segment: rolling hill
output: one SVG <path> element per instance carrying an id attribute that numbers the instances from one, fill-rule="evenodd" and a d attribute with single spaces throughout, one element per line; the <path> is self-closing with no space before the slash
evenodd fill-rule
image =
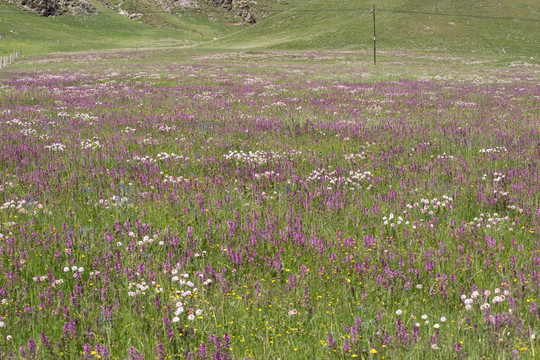
<path id="1" fill-rule="evenodd" d="M 179 46 L 198 46 L 211 49 L 249 49 L 314 50 L 322 49 L 341 50 L 366 50 L 372 47 L 373 15 L 371 11 L 372 1 L 314 0 L 269 1 L 220 0 L 93 0 L 89 2 L 99 11 L 97 15 L 83 15 L 65 14 L 53 17 L 43 17 L 16 7 L 4 1 L 0 3 L 0 54 L 13 49 L 21 49 L 24 55 L 36 55 L 54 52 L 97 50 L 101 49 Z M 540 52 L 540 4 L 524 0 L 506 1 L 486 0 L 481 2 L 468 0 L 421 1 L 417 0 L 383 0 L 376 3 L 377 48 L 381 50 L 406 50 L 445 53 L 472 53 L 509 54 L 521 56 L 537 56 Z"/>

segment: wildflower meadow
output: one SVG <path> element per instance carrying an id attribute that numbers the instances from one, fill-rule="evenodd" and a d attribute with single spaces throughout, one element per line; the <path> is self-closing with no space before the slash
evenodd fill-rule
<path id="1" fill-rule="evenodd" d="M 0 72 L 0 359 L 498 359 L 539 358 L 540 306 L 540 105 L 539 68 L 525 64 L 461 58 L 413 57 L 405 53 L 381 58 L 377 67 L 352 52 L 249 52 L 180 54 L 172 50 L 142 51 L 60 55 L 29 59 Z"/>

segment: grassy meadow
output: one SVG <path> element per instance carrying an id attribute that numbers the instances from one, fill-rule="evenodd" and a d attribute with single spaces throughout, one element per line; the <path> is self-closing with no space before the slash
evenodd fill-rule
<path id="1" fill-rule="evenodd" d="M 377 3 L 377 66 L 372 64 L 372 2 L 274 0 L 251 2 L 256 25 L 241 24 L 235 14 L 201 1 L 197 8 L 163 12 L 158 2 L 123 2 L 122 10 L 144 14 L 139 21 L 130 20 L 95 0 L 100 15 L 42 18 L 0 1 L 0 56 L 21 49 L 23 57 L 0 72 L 0 359 L 193 359 L 538 359 L 540 350 L 540 113 L 539 6 L 527 1 L 500 2 L 385 0 Z"/>
<path id="2" fill-rule="evenodd" d="M 0 73 L 0 354 L 1 359 L 528 359 L 538 357 L 540 266 L 540 157 L 539 66 L 534 60 L 508 57 L 439 56 L 399 51 L 381 53 L 379 66 L 372 66 L 369 52 L 323 51 L 226 51 L 172 50 L 106 51 L 23 58 Z"/>

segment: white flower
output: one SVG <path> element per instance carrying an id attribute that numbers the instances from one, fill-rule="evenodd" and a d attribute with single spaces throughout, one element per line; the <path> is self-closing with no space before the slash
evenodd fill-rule
<path id="1" fill-rule="evenodd" d="M 199 310 L 196 310 L 196 314 L 197 316 L 201 316 L 203 312 L 201 309 L 197 309 Z"/>
<path id="2" fill-rule="evenodd" d="M 491 306 L 487 303 L 483 303 L 485 304 L 481 305 L 480 309 L 483 311 L 488 310 L 490 307 Z"/>
<path id="3" fill-rule="evenodd" d="M 73 271 L 77 271 L 78 269 L 78 267 L 74 265 L 75 266 L 72 266 L 71 270 Z"/>
<path id="4" fill-rule="evenodd" d="M 172 322 L 175 323 L 179 322 L 180 321 L 179 317 L 173 317 Z"/>
<path id="5" fill-rule="evenodd" d="M 188 320 L 193 321 L 194 321 L 195 317 L 193 314 L 191 314 L 188 316 Z"/>
<path id="6" fill-rule="evenodd" d="M 122 246 L 122 243 L 121 242 L 117 242 L 116 246 L 117 244 L 117 248 L 118 247 Z"/>
<path id="7" fill-rule="evenodd" d="M 175 282 L 179 280 L 178 276 L 175 276 L 172 278 L 172 282 Z"/>
<path id="8" fill-rule="evenodd" d="M 180 308 L 177 308 L 175 312 L 175 316 L 176 315 L 178 316 L 184 312 L 184 310 L 181 306 Z"/>
<path id="9" fill-rule="evenodd" d="M 164 241 L 160 241 L 159 244 L 161 246 L 165 245 L 164 244 Z"/>
<path id="10" fill-rule="evenodd" d="M 530 339 L 533 340 L 534 340 L 536 336 L 534 333 L 530 335 Z"/>
<path id="11" fill-rule="evenodd" d="M 428 315 L 425 314 L 420 317 L 424 320 L 426 320 L 428 317 Z"/>
<path id="12" fill-rule="evenodd" d="M 422 284 L 418 284 L 417 283 L 416 288 L 420 290 L 421 288 L 422 290 L 423 286 Z"/>
<path id="13" fill-rule="evenodd" d="M 172 275 L 175 275 L 179 272 L 175 269 L 173 269 L 171 272 Z"/>
<path id="14" fill-rule="evenodd" d="M 0 328 L 3 328 L 5 325 L 6 324 L 2 321 L 0 321 Z"/>
<path id="15" fill-rule="evenodd" d="M 6 341 L 11 341 L 12 340 L 12 336 L 11 335 L 7 335 L 6 339 L 8 340 Z"/>
<path id="16" fill-rule="evenodd" d="M 64 273 L 65 272 L 68 272 L 69 270 L 69 266 L 68 268 L 67 266 L 63 268 Z"/>
<path id="17" fill-rule="evenodd" d="M 415 323 L 415 327 L 417 327 L 417 328 L 421 326 L 421 324 L 419 323 Z"/>
<path id="18" fill-rule="evenodd" d="M 469 304 L 465 305 L 465 307 L 466 310 L 471 310 L 472 308 L 473 307 Z"/>
<path id="19" fill-rule="evenodd" d="M 397 310 L 396 313 L 397 317 L 398 316 L 402 315 L 402 310 Z"/>
<path id="20" fill-rule="evenodd" d="M 440 321 L 444 323 L 444 321 L 445 323 L 447 319 L 446 318 L 446 317 L 442 316 L 440 319 Z"/>
<path id="21" fill-rule="evenodd" d="M 475 299 L 479 296 L 479 292 L 478 291 L 474 291 L 471 295 L 472 300 L 473 299 Z"/>
<path id="22" fill-rule="evenodd" d="M 486 297 L 490 295 L 491 293 L 491 291 L 487 290 L 486 291 L 485 289 L 484 294 Z"/>
<path id="23" fill-rule="evenodd" d="M 297 314 L 297 310 L 295 309 L 291 310 L 288 312 L 289 317 L 290 316 L 295 315 Z"/>
<path id="24" fill-rule="evenodd" d="M 78 270 L 80 273 L 84 272 L 84 267 L 79 267 Z"/>
<path id="25" fill-rule="evenodd" d="M 441 326 L 437 323 L 435 325 L 434 323 L 434 328 L 437 329 Z"/>
<path id="26" fill-rule="evenodd" d="M 466 300 L 467 298 L 468 297 L 464 294 L 463 295 L 462 294 L 460 298 L 462 299 L 460 300 Z"/>
<path id="27" fill-rule="evenodd" d="M 437 344 L 432 344 L 431 347 L 433 350 L 439 350 L 439 348 Z"/>

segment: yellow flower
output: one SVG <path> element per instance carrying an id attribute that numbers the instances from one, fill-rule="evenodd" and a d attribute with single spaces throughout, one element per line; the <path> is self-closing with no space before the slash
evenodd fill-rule
<path id="1" fill-rule="evenodd" d="M 373 348 L 373 350 L 372 348 L 370 352 L 372 353 L 370 354 L 376 354 L 377 352 L 377 350 Z"/>

